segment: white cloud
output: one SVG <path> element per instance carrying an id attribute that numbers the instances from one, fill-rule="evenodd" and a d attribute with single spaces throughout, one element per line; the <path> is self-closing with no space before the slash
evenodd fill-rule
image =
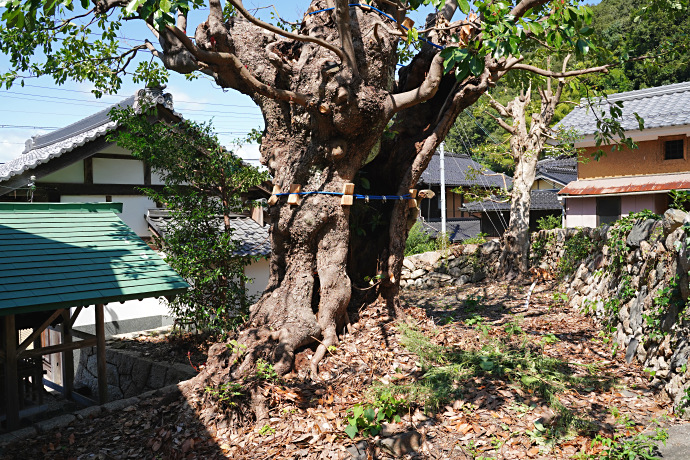
<path id="1" fill-rule="evenodd" d="M 234 149 L 234 153 L 238 156 L 246 161 L 253 161 L 258 163 L 260 156 L 259 144 L 254 143 L 246 144 L 237 149 Z"/>
<path id="2" fill-rule="evenodd" d="M 24 148 L 24 143 L 27 139 L 27 136 L 18 134 L 9 134 L 1 133 L 2 137 L 0 139 L 0 163 L 5 163 L 19 156 L 22 152 Z"/>

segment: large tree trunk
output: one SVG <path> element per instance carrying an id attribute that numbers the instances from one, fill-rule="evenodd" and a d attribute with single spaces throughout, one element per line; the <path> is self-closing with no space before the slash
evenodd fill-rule
<path id="1" fill-rule="evenodd" d="M 389 92 L 402 93 L 420 88 L 428 81 L 434 59 L 438 60 L 438 50 L 427 45 L 395 82 L 397 36 L 382 32 L 379 14 L 360 8 L 345 8 L 355 55 L 352 66 L 335 65 L 332 51 L 312 44 L 285 39 L 238 18 L 226 24 L 217 24 L 211 15 L 207 24 L 197 29 L 196 44 L 218 50 L 232 51 L 261 82 L 314 98 L 303 105 L 254 94 L 254 99 L 263 111 L 266 126 L 261 145 L 261 162 L 268 167 L 275 184 L 286 193 L 292 184 L 300 184 L 303 191 L 341 192 L 344 183 L 355 182 L 356 193 L 405 195 L 418 179 L 459 112 L 471 104 L 484 92 L 503 64 L 488 60 L 484 74 L 458 85 L 453 76 L 438 75 L 440 81 L 426 103 L 398 111 L 391 110 Z M 288 205 L 284 196 L 270 209 L 272 250 L 269 283 L 261 299 L 251 309 L 247 329 L 242 332 L 240 342 L 248 348 L 239 362 L 225 349 L 210 361 L 227 368 L 234 377 L 248 375 L 259 358 L 271 361 L 280 375 L 292 370 L 295 352 L 303 346 L 319 343 L 311 363 L 313 372 L 329 346 L 336 344 L 351 302 L 353 285 L 361 284 L 366 276 L 382 280 L 370 294 L 379 295 L 395 310 L 408 220 L 416 218 L 417 209 L 409 209 L 407 201 L 364 203 L 358 200 L 353 207 L 341 206 L 339 196 L 316 194 L 303 196 L 299 205 Z M 308 36 L 338 43 L 342 29 L 336 10 L 305 16 L 301 30 Z M 243 82 L 217 68 L 216 81 L 241 89 Z M 397 115 L 390 131 L 397 133 L 391 138 L 383 135 L 393 114 Z M 313 1 L 311 11 L 328 7 L 325 1 Z M 362 177 L 372 185 L 370 190 L 363 189 Z M 232 34 L 223 33 L 226 26 L 232 30 Z"/>
<path id="2" fill-rule="evenodd" d="M 506 60 L 487 57 L 484 73 L 458 83 L 453 75 L 443 76 L 439 51 L 427 44 L 395 80 L 398 35 L 386 33 L 379 14 L 363 8 L 342 8 L 347 2 L 336 0 L 336 10 L 306 16 L 301 26 L 303 34 L 332 43 L 343 42 L 343 50 L 352 49 L 356 52 L 337 64 L 333 51 L 311 43 L 287 39 L 238 17 L 221 24 L 212 10 L 209 20 L 196 30 L 196 45 L 204 49 L 233 53 L 260 83 L 240 79 L 243 69 L 212 66 L 208 69 L 219 84 L 250 93 L 263 112 L 266 127 L 261 143 L 261 160 L 282 192 L 288 192 L 291 184 L 300 184 L 303 192 L 341 192 L 345 183 L 356 183 L 355 193 L 378 195 L 404 195 L 416 183 L 460 111 L 474 103 L 505 71 Z M 197 390 L 253 374 L 258 359 L 273 363 L 277 373 L 283 375 L 293 370 L 295 354 L 304 346 L 317 346 L 311 362 L 312 375 L 318 374 L 318 364 L 331 345 L 335 345 L 347 319 L 348 306 L 364 300 L 382 299 L 394 313 L 400 311 L 397 294 L 409 222 L 416 219 L 418 210 L 410 207 L 407 200 L 391 202 L 357 200 L 354 206 L 341 206 L 339 196 L 316 194 L 302 196 L 301 203 L 290 206 L 284 196 L 269 210 L 271 218 L 271 239 L 270 278 L 266 291 L 250 311 L 247 327 L 240 333 L 238 348 L 218 344 L 210 349 L 207 365 L 192 386 Z M 385 3 L 378 5 L 393 17 L 399 16 L 398 10 Z M 313 1 L 309 11 L 327 8 L 326 0 Z M 366 289 L 365 277 L 379 279 L 374 288 Z M 257 396 L 257 419 L 263 413 Z M 345 27 L 338 19 L 350 15 Z M 428 37 L 437 42 L 442 39 L 432 34 Z M 364 188 L 366 178 L 371 188 Z"/>

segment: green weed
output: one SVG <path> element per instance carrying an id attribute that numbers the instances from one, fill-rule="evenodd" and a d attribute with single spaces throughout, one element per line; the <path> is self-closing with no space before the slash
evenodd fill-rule
<path id="1" fill-rule="evenodd" d="M 388 386 L 389 390 L 404 396 L 409 402 L 423 406 L 427 412 L 433 412 L 457 399 L 461 399 L 465 392 L 466 382 L 479 378 L 491 380 L 501 379 L 512 384 L 516 384 L 543 400 L 557 415 L 557 422 L 541 430 L 535 429 L 535 433 L 546 445 L 566 435 L 571 430 L 588 431 L 593 427 L 589 421 L 578 416 L 559 402 L 557 395 L 565 391 L 582 391 L 598 388 L 610 388 L 614 380 L 602 375 L 595 367 L 587 366 L 588 375 L 577 374 L 573 369 L 573 364 L 546 356 L 542 348 L 525 341 L 518 343 L 495 339 L 489 340 L 478 350 L 465 350 L 455 347 L 446 347 L 435 344 L 419 331 L 406 325 L 400 325 L 403 346 L 418 356 L 423 374 L 419 380 L 410 384 Z M 474 324 L 482 323 L 476 318 Z"/>

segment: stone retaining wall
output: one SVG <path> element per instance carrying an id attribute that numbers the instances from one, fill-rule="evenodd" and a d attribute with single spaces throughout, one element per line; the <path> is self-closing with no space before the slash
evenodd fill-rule
<path id="1" fill-rule="evenodd" d="M 473 244 L 453 246 L 445 251 L 434 251 L 405 257 L 401 277 L 401 287 L 409 289 L 432 289 L 442 286 L 454 285 L 458 286 L 479 281 L 487 277 L 484 267 L 494 266 L 486 261 L 490 261 L 500 252 L 500 244 L 496 241 L 490 241 L 482 245 Z"/>
<path id="2" fill-rule="evenodd" d="M 148 391 L 156 390 L 192 378 L 196 373 L 189 364 L 171 363 L 162 363 L 145 358 L 136 352 L 119 349 L 106 348 L 108 395 L 109 401 L 133 397 Z M 98 395 L 96 346 L 81 350 L 78 366 L 75 375 L 75 389 L 87 388 L 91 395 Z"/>
<path id="3" fill-rule="evenodd" d="M 569 267 L 570 273 L 564 277 L 563 288 L 570 306 L 588 311 L 599 319 L 603 325 L 610 325 L 615 343 L 625 350 L 628 363 L 636 360 L 648 370 L 654 387 L 665 392 L 676 406 L 687 405 L 690 392 L 690 379 L 687 372 L 690 353 L 690 314 L 685 312 L 690 292 L 688 274 L 690 263 L 688 256 L 688 234 L 690 230 L 690 220 L 685 212 L 669 209 L 662 220 L 638 219 L 623 239 L 617 238 L 610 227 L 540 231 L 532 235 L 532 265 L 541 276 L 558 276 Z M 591 250 L 585 258 L 565 268 L 563 260 L 567 260 L 567 242 L 575 238 L 590 245 Z M 615 263 L 619 254 L 625 254 L 622 263 Z"/>

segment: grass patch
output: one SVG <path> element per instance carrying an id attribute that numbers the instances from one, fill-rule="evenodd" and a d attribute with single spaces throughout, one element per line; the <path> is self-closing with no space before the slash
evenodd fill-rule
<path id="1" fill-rule="evenodd" d="M 523 337 L 514 337 L 518 340 L 494 338 L 483 334 L 483 342 L 478 349 L 464 350 L 454 346 L 443 346 L 434 343 L 419 330 L 401 323 L 402 343 L 411 352 L 417 355 L 421 368 L 421 377 L 412 382 L 393 386 L 389 385 L 384 389 L 403 396 L 411 403 L 424 407 L 426 412 L 433 412 L 458 399 L 465 399 L 473 394 L 479 386 L 507 383 L 538 399 L 540 403 L 548 405 L 557 415 L 554 422 L 547 426 L 539 424 L 530 434 L 540 438 L 546 443 L 555 441 L 573 432 L 591 432 L 594 428 L 593 422 L 576 414 L 561 403 L 556 395 L 567 390 L 583 392 L 595 389 L 609 390 L 615 382 L 612 378 L 605 376 L 594 366 L 580 366 L 583 372 L 575 368 L 575 364 L 549 357 L 543 353 L 543 344 L 533 343 Z"/>

